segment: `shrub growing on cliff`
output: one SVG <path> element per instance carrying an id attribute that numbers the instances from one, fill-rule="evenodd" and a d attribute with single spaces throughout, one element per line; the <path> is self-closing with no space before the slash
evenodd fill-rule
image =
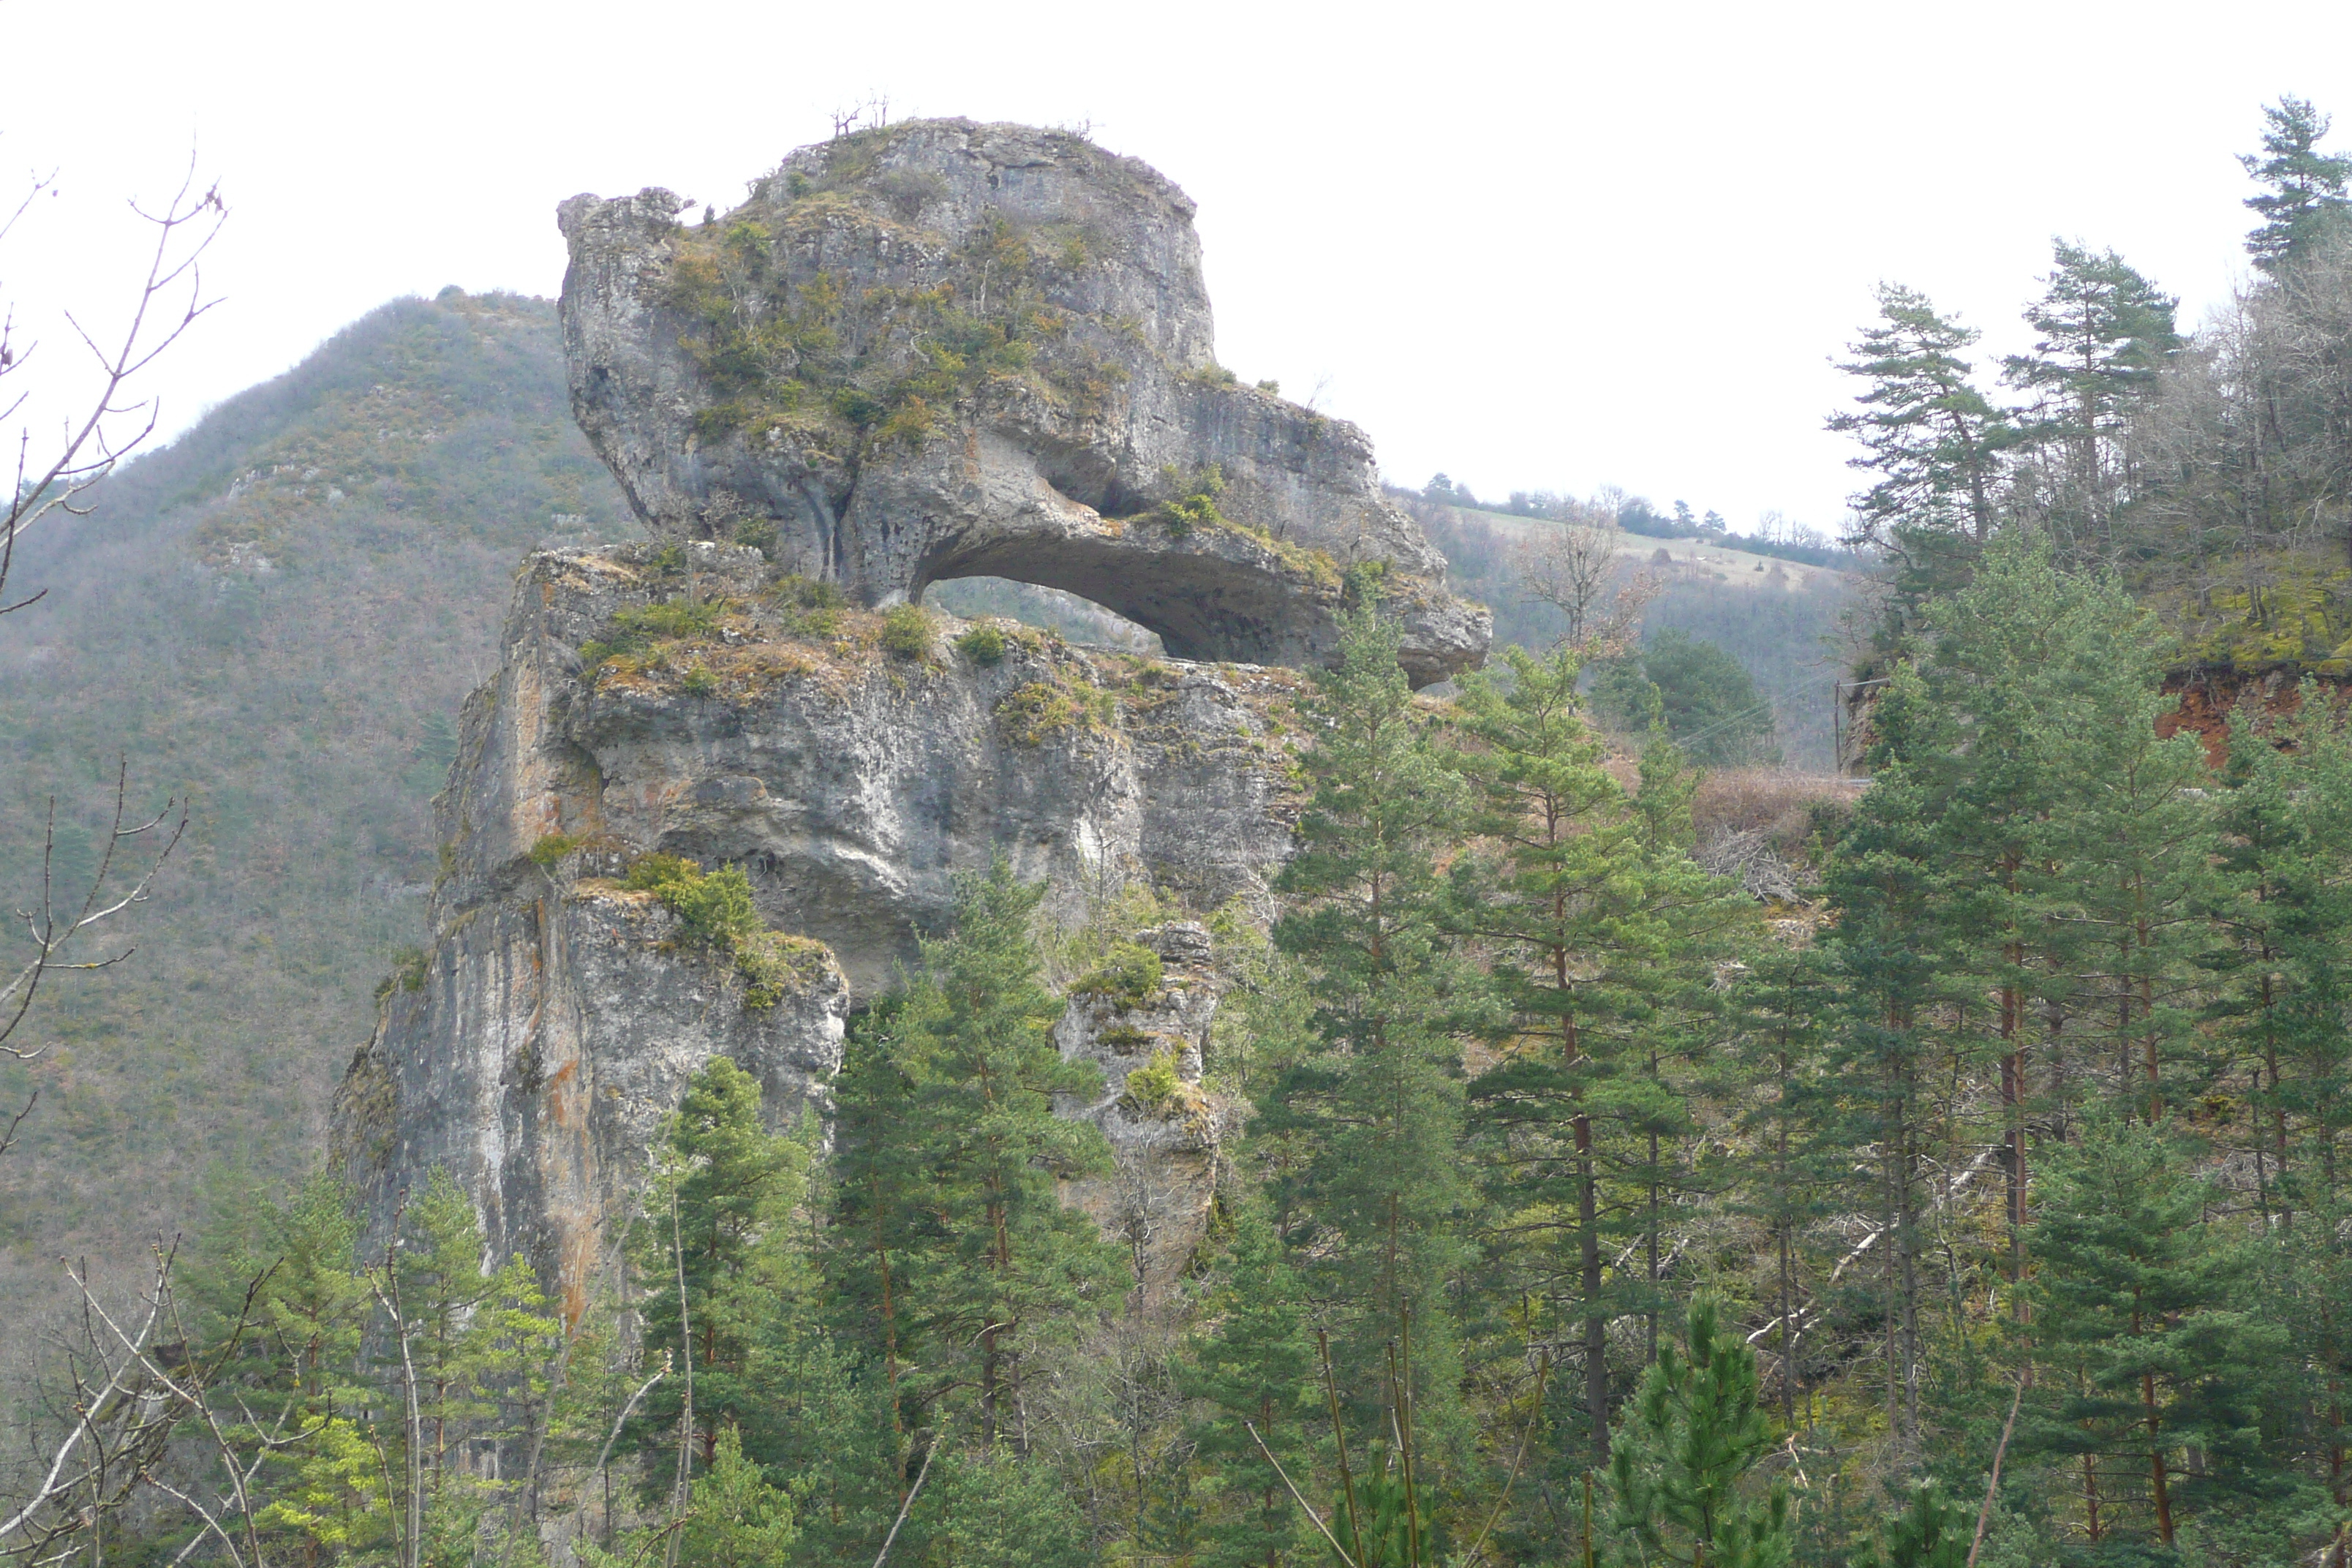
<path id="1" fill-rule="evenodd" d="M 1162 986 L 1163 964 L 1159 953 L 1134 942 L 1115 942 L 1101 963 L 1073 987 L 1074 994 L 1108 998 L 1128 1006 L 1139 1005 L 1150 1000 Z"/>
<path id="2" fill-rule="evenodd" d="M 528 853 L 528 858 L 543 868 L 551 868 L 583 842 L 583 838 L 560 833 L 541 836 Z"/>
<path id="3" fill-rule="evenodd" d="M 669 854 L 646 855 L 632 867 L 623 885 L 633 890 L 650 891 L 679 919 L 683 940 L 702 945 L 727 946 L 761 928 L 746 874 L 737 866 L 705 873 L 697 862 Z"/>
<path id="4" fill-rule="evenodd" d="M 1019 687 L 997 705 L 996 716 L 1006 724 L 1013 739 L 1023 746 L 1038 746 L 1060 731 L 1108 728 L 1115 713 L 1117 700 L 1112 693 L 1082 680 L 1066 685 L 1036 680 Z"/>
<path id="5" fill-rule="evenodd" d="M 886 611 L 880 639 L 882 648 L 898 658 L 911 659 L 919 658 L 929 651 L 932 644 L 932 628 L 930 617 L 918 606 L 911 605 L 898 605 Z"/>
<path id="6" fill-rule="evenodd" d="M 1163 468 L 1161 477 L 1174 493 L 1147 514 L 1166 527 L 1173 537 L 1183 538 L 1196 527 L 1213 526 L 1225 521 L 1216 502 L 1226 488 L 1220 466 L 1211 465 L 1189 476 L 1171 465 Z"/>
<path id="7" fill-rule="evenodd" d="M 827 964 L 827 948 L 811 939 L 765 929 L 753 901 L 748 876 L 739 866 L 726 866 L 707 873 L 691 858 L 655 852 L 640 858 L 630 867 L 623 884 L 629 890 L 651 892 L 679 919 L 681 942 L 730 955 L 747 985 L 742 1005 L 756 1010 L 774 1006 L 787 995 L 800 994 L 822 979 Z"/>
<path id="8" fill-rule="evenodd" d="M 581 651 L 583 671 L 591 671 L 613 657 L 640 655 L 651 650 L 657 642 L 705 638 L 715 633 L 729 606 L 719 602 L 665 601 L 617 610 L 606 627 L 607 638 L 583 643 Z"/>
<path id="9" fill-rule="evenodd" d="M 1165 1110 L 1176 1100 L 1181 1084 L 1171 1052 L 1164 1048 L 1155 1050 L 1146 1065 L 1129 1072 L 1126 1080 L 1126 1091 L 1140 1108 L 1154 1111 Z"/>
<path id="10" fill-rule="evenodd" d="M 1007 649 L 1007 640 L 1002 629 L 991 625 L 974 626 L 956 639 L 955 647 L 976 665 L 993 666 L 1002 662 Z"/>
<path id="11" fill-rule="evenodd" d="M 405 946 L 394 954 L 394 972 L 378 984 L 374 994 L 380 1003 L 396 989 L 413 993 L 424 989 L 428 968 L 428 957 L 422 949 Z"/>

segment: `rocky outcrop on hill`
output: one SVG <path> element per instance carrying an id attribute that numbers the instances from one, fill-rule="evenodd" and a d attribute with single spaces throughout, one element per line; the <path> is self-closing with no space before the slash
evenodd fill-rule
<path id="1" fill-rule="evenodd" d="M 661 1120 L 711 1055 L 729 1055 L 763 1081 L 767 1113 L 781 1126 L 824 1109 L 847 1014 L 916 956 L 917 936 L 945 927 L 953 876 L 1005 858 L 1023 877 L 1049 883 L 1048 915 L 1074 925 L 1106 894 L 1135 881 L 1192 907 L 1267 910 L 1267 879 L 1289 851 L 1287 769 L 1294 672 L 1087 654 L 1008 622 L 971 637 L 965 624 L 902 609 L 895 619 L 845 606 L 746 547 L 709 543 L 539 552 L 524 565 L 504 629 L 502 669 L 467 701 L 451 784 L 436 804 L 443 842 L 429 954 L 400 977 L 337 1100 L 336 1148 L 380 1226 L 441 1166 L 478 1196 L 494 1249 L 523 1251 L 576 1307 L 617 1238 Z M 1106 1126 L 1127 1183 L 1152 1182 L 1154 1277 L 1172 1278 L 1204 1219 L 1216 1122 L 1197 1086 L 1215 984 L 1197 926 L 1158 933 L 1168 987 L 1116 1016 L 1081 997 L 1064 1048 L 1106 1062 L 1108 1103 L 1070 1109 Z M 759 997 L 730 959 L 695 945 L 651 894 L 626 892 L 616 878 L 653 851 L 742 867 L 765 924 L 797 939 L 785 981 Z M 1135 1039 L 1170 1045 L 1177 1084 L 1149 1105 L 1119 1101 Z M 1073 1195 L 1121 1224 L 1101 1194 Z"/>
<path id="2" fill-rule="evenodd" d="M 681 225 L 679 198 L 658 189 L 615 200 L 574 196 L 559 215 L 571 253 L 562 305 L 575 415 L 649 528 L 661 539 L 766 539 L 789 570 L 842 584 L 861 605 L 919 600 L 932 581 L 984 574 L 1078 593 L 1155 631 L 1179 657 L 1307 666 L 1331 657 L 1347 572 L 1374 573 L 1408 629 L 1402 660 L 1418 683 L 1439 680 L 1483 659 L 1491 617 L 1445 593 L 1444 559 L 1380 489 L 1369 442 L 1357 428 L 1239 383 L 1215 363 L 1192 201 L 1157 172 L 1067 132 L 950 120 L 876 128 L 795 153 L 733 212 Z"/>

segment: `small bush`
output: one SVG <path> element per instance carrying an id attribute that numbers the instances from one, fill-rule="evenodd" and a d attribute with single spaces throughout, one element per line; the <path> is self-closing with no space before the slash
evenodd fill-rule
<path id="1" fill-rule="evenodd" d="M 701 875 L 700 864 L 688 858 L 655 851 L 640 857 L 631 863 L 623 879 L 623 888 L 634 891 L 651 891 L 660 895 L 667 887 Z"/>
<path id="2" fill-rule="evenodd" d="M 1073 988 L 1077 994 L 1104 997 L 1129 1006 L 1139 1005 L 1154 997 L 1162 986 L 1163 963 L 1157 952 L 1131 941 L 1114 943 L 1099 964 Z"/>
<path id="3" fill-rule="evenodd" d="M 551 868 L 585 841 L 582 837 L 557 833 L 542 836 L 528 852 L 529 859 L 543 868 Z"/>
<path id="4" fill-rule="evenodd" d="M 1167 527 L 1172 536 L 1183 538 L 1197 527 L 1216 525 L 1225 521 L 1216 501 L 1226 487 L 1220 467 L 1212 465 L 1189 477 L 1171 466 L 1163 468 L 1162 477 L 1175 494 L 1154 508 L 1149 516 Z"/>
<path id="5" fill-rule="evenodd" d="M 375 1000 L 381 1003 L 396 990 L 410 993 L 423 991 L 428 973 L 429 956 L 421 949 L 412 946 L 400 949 L 394 953 L 393 972 L 380 982 L 374 992 Z"/>
<path id="6" fill-rule="evenodd" d="M 1268 379 L 1256 382 L 1256 390 L 1274 395 L 1279 395 L 1280 386 L 1278 380 Z"/>
<path id="7" fill-rule="evenodd" d="M 958 637 L 954 646 L 975 664 L 992 667 L 1002 662 L 1007 650 L 1007 640 L 1003 631 L 994 626 L 982 624 L 972 627 Z"/>
<path id="8" fill-rule="evenodd" d="M 655 853 L 642 857 L 631 866 L 622 884 L 628 889 L 651 892 L 679 919 L 681 942 L 728 953 L 747 983 L 743 1006 L 756 1010 L 773 1006 L 786 995 L 802 993 L 824 976 L 827 952 L 823 944 L 807 938 L 770 931 L 762 927 L 746 872 L 733 865 L 705 873 L 697 861 L 673 855 Z"/>
<path id="9" fill-rule="evenodd" d="M 1165 1110 L 1177 1101 L 1181 1087 L 1172 1054 L 1164 1048 L 1155 1051 L 1146 1065 L 1129 1073 L 1126 1081 L 1126 1093 L 1142 1108 L 1156 1111 Z"/>
<path id="10" fill-rule="evenodd" d="M 719 689 L 719 682 L 715 673 L 703 661 L 697 659 L 682 676 L 681 686 L 687 693 L 698 697 L 709 697 L 717 694 Z"/>
<path id="11" fill-rule="evenodd" d="M 921 658 L 930 650 L 933 637 L 930 617 L 919 606 L 902 604 L 893 606 L 886 612 L 880 638 L 881 646 L 895 657 L 910 659 Z"/>
<path id="12" fill-rule="evenodd" d="M 846 597 L 836 584 L 795 574 L 780 575 L 766 592 L 780 604 L 803 609 L 837 609 L 845 606 Z"/>

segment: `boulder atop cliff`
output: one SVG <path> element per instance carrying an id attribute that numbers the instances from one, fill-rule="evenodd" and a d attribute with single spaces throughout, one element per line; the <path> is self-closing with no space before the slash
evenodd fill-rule
<path id="1" fill-rule="evenodd" d="M 1407 629 L 1403 663 L 1418 683 L 1442 679 L 1483 659 L 1491 618 L 1445 593 L 1444 559 L 1379 489 L 1370 444 L 1359 429 L 1241 384 L 1216 364 L 1191 200 L 1157 172 L 1068 133 L 950 119 L 874 129 L 796 152 L 731 213 L 681 224 L 681 200 L 657 188 L 614 200 L 576 195 L 559 209 L 571 256 L 561 304 L 574 414 L 657 537 L 758 542 L 790 571 L 838 584 L 867 606 L 919 599 L 930 582 L 972 574 L 1006 577 L 1083 595 L 1155 631 L 1178 657 L 1305 667 L 1331 658 L 1347 572 L 1371 573 Z"/>

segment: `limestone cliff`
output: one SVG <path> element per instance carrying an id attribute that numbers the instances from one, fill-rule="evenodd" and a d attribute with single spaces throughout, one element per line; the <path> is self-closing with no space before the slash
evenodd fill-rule
<path id="1" fill-rule="evenodd" d="M 429 955 L 404 973 L 337 1099 L 335 1144 L 382 1233 L 402 1199 L 444 1167 L 478 1197 L 494 1249 L 527 1253 L 576 1309 L 617 1240 L 662 1120 L 710 1057 L 724 1053 L 758 1076 L 773 1121 L 824 1111 L 848 1017 L 948 922 L 953 877 L 1003 859 L 1049 888 L 1045 917 L 1072 928 L 1136 882 L 1184 909 L 1270 915 L 1269 878 L 1290 851 L 1290 707 L 1305 668 L 1331 658 L 1348 595 L 1373 592 L 1404 624 L 1403 665 L 1425 684 L 1482 659 L 1490 617 L 1445 593 L 1443 558 L 1381 492 L 1361 433 L 1236 381 L 1215 364 L 1191 202 L 1156 172 L 1066 133 L 944 120 L 863 132 L 795 153 L 732 213 L 686 225 L 667 192 L 562 205 L 571 262 L 561 307 L 573 412 L 656 539 L 650 545 L 534 554 L 516 582 L 499 674 L 467 702 L 459 752 L 436 808 L 441 844 Z M 1058 1108 L 1104 1129 L 1117 1169 L 1066 1194 L 1131 1246 L 1139 1287 L 1160 1290 L 1182 1272 L 1207 1222 L 1228 1110 L 1201 1087 L 1219 975 L 1204 928 L 1180 921 L 1139 934 L 1159 979 L 1131 993 L 1074 994 L 1055 1037 L 1064 1055 L 1103 1068 L 1102 1093 Z M 911 607 L 935 580 L 989 574 L 1078 593 L 1160 633 L 1171 660 L 1087 653 L 1010 623 L 978 631 Z M 765 933 L 723 950 L 619 878 L 656 852 L 742 868 Z"/>
<path id="2" fill-rule="evenodd" d="M 478 1195 L 494 1248 L 525 1251 L 576 1304 L 616 1237 L 660 1121 L 710 1056 L 726 1054 L 762 1079 L 768 1112 L 780 1125 L 824 1104 L 852 999 L 871 996 L 948 916 L 951 877 L 1004 855 L 1021 875 L 1050 884 L 1049 915 L 1074 923 L 1104 891 L 1138 880 L 1203 910 L 1237 899 L 1257 911 L 1289 843 L 1286 718 L 1300 680 L 1293 672 L 1089 654 L 1008 622 L 959 646 L 960 622 L 886 617 L 834 604 L 750 548 L 709 543 L 534 554 L 517 579 L 499 675 L 468 700 L 450 785 L 436 805 L 444 845 L 429 955 L 395 984 L 337 1100 L 336 1147 L 380 1224 L 440 1165 Z M 1218 1114 L 1196 1087 L 1215 993 L 1204 944 L 1162 935 L 1168 986 L 1119 1019 L 1081 998 L 1063 1033 L 1067 1054 L 1108 1053 L 1105 1104 L 1068 1109 L 1105 1122 L 1129 1183 L 1154 1170 L 1153 1274 L 1180 1267 L 1206 1210 Z M 655 850 L 743 867 L 767 924 L 805 939 L 785 984 L 763 1006 L 729 958 L 695 948 L 661 905 L 614 879 Z M 1123 1108 L 1125 1041 L 1175 1042 L 1179 1090 Z M 1075 1194 L 1112 1219 L 1109 1199 Z"/>
<path id="3" fill-rule="evenodd" d="M 1402 662 L 1424 684 L 1481 661 L 1491 617 L 1445 593 L 1444 559 L 1380 489 L 1369 442 L 1355 427 L 1242 384 L 1217 365 L 1191 200 L 1146 164 L 1108 153 L 1072 133 L 951 120 L 867 131 L 795 153 L 731 213 L 681 225 L 679 198 L 658 189 L 615 200 L 574 196 L 560 211 L 571 257 L 561 304 L 575 415 L 658 538 L 769 538 L 790 570 L 841 584 L 865 605 L 916 599 L 936 580 L 987 574 L 1072 591 L 1158 632 L 1171 654 L 1305 666 L 1330 657 L 1345 570 L 1374 570 L 1408 629 Z"/>

